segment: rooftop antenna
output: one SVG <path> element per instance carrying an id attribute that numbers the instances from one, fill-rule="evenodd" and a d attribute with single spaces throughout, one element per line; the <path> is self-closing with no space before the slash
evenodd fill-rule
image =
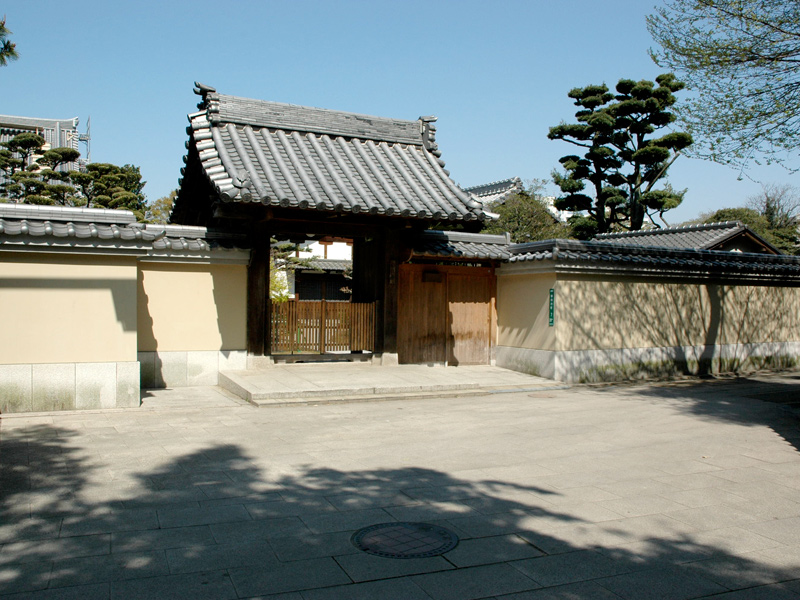
<path id="1" fill-rule="evenodd" d="M 78 139 L 81 142 L 85 142 L 87 147 L 86 158 L 87 163 L 91 162 L 91 118 L 90 115 L 87 119 L 87 128 L 85 134 L 79 134 Z"/>

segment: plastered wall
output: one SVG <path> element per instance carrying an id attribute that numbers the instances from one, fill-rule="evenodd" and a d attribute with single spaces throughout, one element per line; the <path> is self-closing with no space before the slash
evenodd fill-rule
<path id="1" fill-rule="evenodd" d="M 585 350 L 617 348 L 673 347 L 683 345 L 716 345 L 800 341 L 800 288 L 690 283 L 654 283 L 623 281 L 598 281 L 573 279 L 558 281 L 556 326 L 559 350 Z"/>
<path id="2" fill-rule="evenodd" d="M 20 254 L 5 252 L 0 254 L 0 312 L 3 316 L 0 332 L 0 364 L 53 363 L 95 363 L 137 361 L 136 258 L 89 255 Z"/>
<path id="3" fill-rule="evenodd" d="M 497 309 L 498 345 L 519 348 L 551 350 L 557 350 L 556 327 L 549 327 L 549 290 L 557 285 L 555 274 L 503 275 L 497 279 Z"/>
<path id="4" fill-rule="evenodd" d="M 247 266 L 243 265 L 141 262 L 138 273 L 138 344 L 140 352 L 152 352 L 242 350 L 246 345 Z"/>
<path id="5" fill-rule="evenodd" d="M 718 372 L 738 372 L 791 366 L 800 362 L 800 288 L 687 282 L 657 282 L 618 278 L 583 277 L 548 274 L 506 274 L 498 278 L 498 332 L 497 365 L 563 381 L 611 381 L 624 379 Z M 554 325 L 549 325 L 549 290 L 554 289 Z"/>

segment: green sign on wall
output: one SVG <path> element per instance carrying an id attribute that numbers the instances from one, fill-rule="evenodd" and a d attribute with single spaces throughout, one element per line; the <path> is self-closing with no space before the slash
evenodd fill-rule
<path id="1" fill-rule="evenodd" d="M 549 291 L 549 325 L 550 327 L 554 326 L 554 289 L 551 288 Z"/>

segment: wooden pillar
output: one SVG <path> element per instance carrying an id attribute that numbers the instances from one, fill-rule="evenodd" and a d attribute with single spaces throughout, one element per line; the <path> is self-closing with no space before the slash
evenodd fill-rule
<path id="1" fill-rule="evenodd" d="M 399 264 L 404 258 L 403 230 L 387 230 L 384 238 L 383 267 L 383 297 L 381 315 L 382 313 L 382 331 L 383 343 L 382 352 L 396 355 L 398 351 L 397 337 L 398 317 Z"/>
<path id="2" fill-rule="evenodd" d="M 374 325 L 375 352 L 380 353 L 383 349 L 383 317 L 381 308 L 384 290 L 384 237 L 382 231 L 376 231 L 375 235 L 365 238 L 354 239 L 353 250 L 353 275 L 352 284 L 353 290 L 352 301 L 359 303 L 377 303 L 378 308 L 375 313 Z"/>
<path id="3" fill-rule="evenodd" d="M 375 353 L 397 355 L 398 303 L 398 265 L 407 258 L 406 229 L 376 229 L 372 236 L 354 240 L 353 255 L 353 302 L 365 303 L 372 302 L 377 303 L 375 314 Z"/>
<path id="4" fill-rule="evenodd" d="M 247 327 L 247 347 L 248 353 L 257 356 L 264 356 L 270 353 L 269 342 L 270 337 L 269 299 L 270 253 L 269 242 L 265 244 L 258 244 L 251 252 L 250 263 L 248 269 Z"/>

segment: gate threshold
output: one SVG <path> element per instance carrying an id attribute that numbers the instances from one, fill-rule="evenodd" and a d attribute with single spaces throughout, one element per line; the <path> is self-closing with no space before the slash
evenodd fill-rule
<path id="1" fill-rule="evenodd" d="M 415 365 L 380 366 L 367 363 L 296 363 L 292 364 L 276 364 L 260 370 L 234 371 L 221 371 L 219 385 L 256 406 L 269 406 L 441 397 L 485 395 L 489 394 L 560 389 L 564 387 L 560 382 L 488 365 L 470 366 L 437 366 Z"/>
<path id="2" fill-rule="evenodd" d="M 304 354 L 288 354 L 284 355 L 278 354 L 273 354 L 272 358 L 275 364 L 314 363 L 341 363 L 345 362 L 354 363 L 370 363 L 374 356 L 370 353 L 360 354 L 348 353 Z"/>

